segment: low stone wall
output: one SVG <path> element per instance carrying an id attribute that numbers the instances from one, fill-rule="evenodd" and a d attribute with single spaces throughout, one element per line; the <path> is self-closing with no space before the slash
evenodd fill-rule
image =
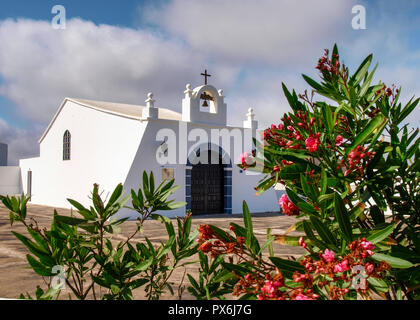
<path id="1" fill-rule="evenodd" d="M 0 167 L 0 195 L 20 195 L 22 192 L 22 187 L 20 171 L 20 167 L 7 166 L 9 167 Z"/>

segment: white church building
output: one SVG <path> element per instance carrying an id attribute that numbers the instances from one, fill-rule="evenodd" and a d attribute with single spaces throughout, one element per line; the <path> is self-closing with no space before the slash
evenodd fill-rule
<path id="1" fill-rule="evenodd" d="M 222 91 L 206 84 L 193 89 L 187 84 L 182 103 L 182 113 L 156 107 L 153 94 L 149 93 L 144 106 L 66 98 L 64 100 L 39 141 L 40 157 L 20 161 L 21 180 L 23 192 L 30 195 L 32 203 L 57 207 L 70 208 L 67 198 L 76 200 L 87 206 L 91 204 L 89 197 L 94 183 L 98 184 L 105 197 L 121 182 L 127 195 L 131 189 L 139 190 L 143 171 L 153 171 L 156 181 L 175 178 L 175 184 L 181 186 L 172 198 L 187 203 L 186 207 L 162 213 L 171 216 L 181 216 L 191 208 L 193 215 L 226 213 L 242 213 L 242 201 L 246 200 L 252 213 L 279 211 L 278 199 L 281 191 L 270 190 L 257 197 L 255 188 L 263 175 L 242 170 L 237 166 L 239 154 L 252 150 L 252 136 L 256 137 L 257 125 L 252 108 L 244 118 L 243 126 L 227 126 L 227 108 Z M 120 216 L 136 216 L 134 211 L 122 209 Z"/>

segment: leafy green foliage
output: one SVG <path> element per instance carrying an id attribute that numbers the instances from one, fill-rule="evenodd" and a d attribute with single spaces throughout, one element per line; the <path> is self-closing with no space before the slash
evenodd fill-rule
<path id="1" fill-rule="evenodd" d="M 195 241 L 198 232 L 191 230 L 191 214 L 176 219 L 178 230 L 176 234 L 172 220 L 154 212 L 182 207 L 185 203 L 168 200 L 178 187 L 173 186 L 174 181 L 162 182 L 156 189 L 153 174 L 143 173 L 143 187 L 136 192 L 131 190 L 133 209 L 139 213 L 136 230 L 124 241 L 117 243 L 112 239 L 126 219 L 118 219 L 114 217 L 130 198 L 123 195 L 123 186 L 119 183 L 107 201 L 102 199 L 98 184 L 94 185 L 92 193 L 92 205 L 88 208 L 74 200 L 68 199 L 69 203 L 77 210 L 77 215 L 66 216 L 60 215 L 55 211 L 50 229 L 41 229 L 33 218 L 29 224 L 26 215 L 28 198 L 23 195 L 19 198 L 1 197 L 2 202 L 10 211 L 10 223 L 19 222 L 24 224 L 28 232 L 28 236 L 13 232 L 16 237 L 23 243 L 30 252 L 27 256 L 28 263 L 35 272 L 46 280 L 47 288 L 46 292 L 38 286 L 35 299 L 59 299 L 61 289 L 54 285 L 55 270 L 58 265 L 64 269 L 65 284 L 76 299 L 133 299 L 133 290 L 143 286 L 147 299 L 159 299 L 165 290 L 174 293 L 169 281 L 174 270 L 185 265 L 183 261 L 196 253 L 197 245 Z M 154 244 L 147 238 L 133 246 L 129 242 L 143 230 L 143 224 L 147 218 L 155 219 L 164 225 L 168 233 L 168 240 L 164 243 Z M 30 295 L 21 295 L 21 299 L 33 299 Z"/>
<path id="2" fill-rule="evenodd" d="M 337 45 L 333 47 L 331 57 L 328 51 L 319 61 L 317 68 L 320 72 L 320 83 L 304 74 L 303 79 L 313 88 L 313 95 L 292 93 L 283 83 L 283 92 L 293 112 L 284 115 L 282 125 L 274 125 L 264 132 L 266 142 L 263 148 L 264 159 L 256 158 L 256 162 L 264 163 L 267 175 L 258 187 L 262 192 L 275 183 L 285 183 L 288 200 L 300 211 L 299 216 L 308 218 L 299 226 L 306 234 L 305 240 L 311 249 L 320 252 L 328 249 L 342 255 L 352 241 L 364 237 L 376 246 L 375 259 L 389 263 L 396 271 L 392 271 L 386 281 L 395 294 L 387 293 L 386 298 L 397 298 L 398 287 L 402 288 L 404 298 L 411 299 L 420 297 L 418 277 L 408 277 L 403 268 L 417 274 L 419 269 L 420 182 L 420 140 L 418 136 L 419 129 L 412 129 L 404 121 L 416 107 L 420 100 L 413 98 L 403 106 L 400 100 L 401 88 L 389 87 L 382 83 L 372 84 L 377 66 L 370 71 L 373 55 L 367 56 L 353 74 L 340 61 Z M 372 281 L 371 290 L 379 292 L 382 282 Z M 330 99 L 327 101 L 314 101 L 314 93 Z M 285 236 L 284 243 L 294 244 L 292 237 Z"/>

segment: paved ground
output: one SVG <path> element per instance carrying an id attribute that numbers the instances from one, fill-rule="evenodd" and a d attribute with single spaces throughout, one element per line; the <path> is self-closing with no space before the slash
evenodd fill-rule
<path id="1" fill-rule="evenodd" d="M 12 229 L 17 232 L 25 234 L 24 228 L 18 223 L 11 228 L 8 218 L 9 214 L 8 210 L 0 205 L 0 298 L 16 298 L 22 293 L 28 292 L 32 295 L 37 285 L 42 285 L 42 279 L 29 268 L 26 259 L 27 250 L 11 233 Z M 253 217 L 253 221 L 255 232 L 262 244 L 266 237 L 266 232 L 267 228 L 272 228 L 272 234 L 281 234 L 297 221 L 292 217 L 279 216 L 276 212 L 276 214 L 258 214 Z M 221 228 L 228 229 L 230 221 L 238 224 L 243 225 L 241 216 L 235 215 L 219 215 L 217 216 L 202 216 L 193 218 L 193 229 L 202 224 L 212 224 Z M 153 221 L 147 221 L 145 225 L 145 236 L 148 236 L 151 241 L 157 244 L 161 241 L 167 241 L 166 229 L 159 222 Z M 29 205 L 28 210 L 28 217 L 32 217 L 38 221 L 41 226 L 49 226 L 53 210 L 53 208 L 34 205 Z M 292 256 L 298 256 L 302 252 L 300 248 L 286 246 L 278 244 L 274 244 L 275 255 L 283 257 Z M 131 234 L 136 227 L 135 223 L 131 222 L 127 222 L 122 225 L 122 231 L 119 237 L 124 240 L 127 235 Z M 180 284 L 185 270 L 180 270 L 173 274 L 171 282 L 176 287 Z M 193 275 L 198 273 L 198 264 L 188 266 L 187 272 Z M 145 298 L 141 289 L 134 295 L 138 299 Z M 163 296 L 163 299 L 178 299 L 178 296 L 172 296 L 168 293 Z M 192 298 L 186 290 L 181 299 L 188 299 Z M 63 209 L 58 209 L 59 214 L 69 214 L 69 210 Z M 140 236 L 131 240 L 132 242 L 143 241 Z"/>

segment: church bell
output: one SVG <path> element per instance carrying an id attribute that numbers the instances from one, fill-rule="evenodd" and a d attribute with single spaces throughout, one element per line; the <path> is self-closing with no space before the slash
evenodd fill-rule
<path id="1" fill-rule="evenodd" d="M 208 107 L 207 99 L 206 101 L 205 99 L 202 106 L 204 107 Z"/>

